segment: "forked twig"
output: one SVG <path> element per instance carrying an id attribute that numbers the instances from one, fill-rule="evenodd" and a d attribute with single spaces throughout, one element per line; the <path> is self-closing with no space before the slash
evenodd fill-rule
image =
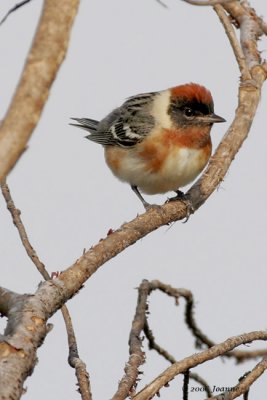
<path id="1" fill-rule="evenodd" d="M 197 326 L 193 316 L 193 309 L 194 303 L 192 293 L 185 289 L 176 289 L 157 280 L 149 282 L 144 280 L 139 288 L 139 294 L 137 308 L 139 310 L 138 317 L 138 337 L 139 339 L 142 328 L 149 342 L 149 348 L 155 350 L 173 365 L 183 365 L 183 368 L 170 375 L 170 368 L 161 374 L 155 387 L 154 381 L 134 396 L 134 399 L 142 400 L 159 392 L 160 388 L 167 385 L 171 379 L 179 373 L 186 373 L 183 390 L 183 396 L 186 400 L 188 393 L 188 383 L 187 379 L 194 379 L 201 384 L 211 399 L 220 398 L 216 397 L 211 397 L 211 391 L 209 386 L 205 380 L 197 375 L 190 372 L 187 376 L 187 371 L 191 368 L 213 358 L 220 356 L 234 357 L 239 360 L 239 351 L 232 349 L 240 345 L 237 342 L 244 343 L 260 339 L 267 340 L 267 332 L 254 332 L 228 339 L 227 341 L 220 345 L 214 343 L 203 334 Z M 206 344 L 213 353 L 216 348 L 215 355 L 209 358 L 209 353 L 204 353 L 209 350 L 197 354 L 205 354 L 205 361 L 200 360 L 197 364 L 192 364 L 192 360 L 197 355 L 193 355 L 181 361 L 176 361 L 174 357 L 164 349 L 156 343 L 155 338 L 148 324 L 147 317 L 148 310 L 146 306 L 148 297 L 153 291 L 157 289 L 174 298 L 177 305 L 181 296 L 186 300 L 185 317 L 186 322 L 193 334 L 195 336 Z M 242 381 L 232 390 L 236 393 L 246 393 L 253 382 L 262 374 L 265 369 L 265 361 L 261 361 L 253 370 L 253 375 L 249 373 L 243 377 Z M 134 370 L 136 375 L 131 374 L 131 377 L 137 379 L 138 375 L 138 365 Z M 126 399 L 127 391 L 125 391 L 123 396 L 118 396 L 116 400 Z M 259 352 L 263 352 L 263 350 L 256 352 L 252 352 L 253 356 L 259 356 Z M 226 348 L 225 343 L 231 344 L 230 351 Z M 139 351 L 141 351 L 141 341 L 139 341 Z M 131 381 L 131 385 L 136 386 L 136 382 Z M 249 358 L 249 352 L 246 352 L 246 358 Z M 142 299 L 142 307 L 140 307 L 140 299 Z M 136 324 L 136 316 L 133 323 Z M 130 386 L 128 384 L 128 395 Z M 135 391 L 131 391 L 132 396 Z M 254 339 L 249 340 L 250 336 Z M 264 350 L 266 355 L 267 350 Z M 244 355 L 242 351 L 242 358 Z"/>
<path id="2" fill-rule="evenodd" d="M 76 339 L 70 315 L 66 305 L 63 305 L 61 309 L 65 324 L 68 338 L 69 350 L 69 357 L 68 359 L 69 363 L 75 370 L 81 394 L 83 400 L 92 400 L 90 385 L 89 375 L 86 369 L 86 365 L 79 357 Z M 27 254 L 45 280 L 50 280 L 51 278 L 44 265 L 39 258 L 36 252 L 30 242 L 24 225 L 21 218 L 21 214 L 20 210 L 16 208 L 10 192 L 10 190 L 5 180 L 1 184 L 1 188 L 3 196 L 6 202 L 7 207 L 12 217 L 13 222 L 18 231 L 22 244 Z"/>
<path id="3" fill-rule="evenodd" d="M 144 333 L 148 341 L 148 346 L 150 350 L 154 350 L 172 364 L 173 364 L 178 361 L 165 349 L 157 343 L 154 336 L 152 331 L 149 327 L 149 325 L 147 319 L 147 317 L 145 322 L 144 329 Z M 199 374 L 193 373 L 190 370 L 189 377 L 189 378 L 199 383 L 206 392 L 208 396 L 211 396 L 211 390 L 208 384 Z M 153 280 L 150 284 L 151 290 L 153 285 Z"/>
<path id="4" fill-rule="evenodd" d="M 135 400 L 145 400 L 154 396 L 162 388 L 176 376 L 184 373 L 189 369 L 191 369 L 205 362 L 221 356 L 237 347 L 238 346 L 258 340 L 267 340 L 267 332 L 263 331 L 256 331 L 232 337 L 223 342 L 203 351 L 196 353 L 177 362 L 169 367 L 143 389 L 132 398 Z M 247 391 L 250 383 L 246 377 L 240 384 L 239 395 Z M 258 364 L 261 374 L 265 368 L 265 365 L 260 365 Z M 253 382 L 260 376 L 258 371 L 257 377 L 253 376 Z M 238 392 L 234 392 L 235 395 Z"/>
<path id="5" fill-rule="evenodd" d="M 151 291 L 154 290 L 159 290 L 168 295 L 174 298 L 177 305 L 179 298 L 183 297 L 186 303 L 185 310 L 185 321 L 188 327 L 196 339 L 196 346 L 200 349 L 203 345 L 211 347 L 217 344 L 209 338 L 198 326 L 194 316 L 194 309 L 195 305 L 194 298 L 192 292 L 186 289 L 182 288 L 173 288 L 172 286 L 164 284 L 164 283 L 158 280 L 154 280 L 150 282 Z M 241 351 L 235 350 L 223 355 L 228 358 L 233 358 L 239 363 L 250 359 L 254 359 L 258 357 L 267 356 L 267 348 L 251 351 Z M 164 354 L 163 350 L 159 348 L 157 351 L 167 359 L 172 362 L 170 358 L 168 358 L 168 353 Z M 153 343 L 153 336 L 151 331 L 150 333 L 151 339 Z"/>

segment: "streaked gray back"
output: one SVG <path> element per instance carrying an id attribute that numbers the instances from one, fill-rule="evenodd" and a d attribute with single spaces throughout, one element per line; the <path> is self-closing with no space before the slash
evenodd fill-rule
<path id="1" fill-rule="evenodd" d="M 134 96 L 125 101 L 121 107 L 115 109 L 102 120 L 99 123 L 95 129 L 90 130 L 91 134 L 87 136 L 88 139 L 103 145 L 117 145 L 123 147 L 129 147 L 134 145 L 137 143 L 142 141 L 155 125 L 153 116 L 151 114 L 151 110 L 153 98 L 157 93 L 153 93 L 147 93 Z"/>

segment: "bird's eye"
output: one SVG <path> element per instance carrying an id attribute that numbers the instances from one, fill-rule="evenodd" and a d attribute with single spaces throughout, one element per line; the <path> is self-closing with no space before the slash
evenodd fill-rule
<path id="1" fill-rule="evenodd" d="M 187 118 L 191 118 L 195 116 L 195 113 L 193 109 L 189 107 L 186 107 L 184 110 L 184 114 Z"/>

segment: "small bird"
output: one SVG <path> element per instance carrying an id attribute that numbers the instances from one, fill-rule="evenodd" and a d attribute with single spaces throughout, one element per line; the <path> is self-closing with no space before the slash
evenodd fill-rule
<path id="1" fill-rule="evenodd" d="M 212 148 L 210 133 L 213 123 L 225 122 L 225 119 L 215 114 L 213 101 L 210 91 L 197 83 L 188 83 L 157 92 L 141 94 L 128 98 L 122 105 L 114 110 L 100 121 L 84 118 L 71 118 L 78 123 L 70 124 L 91 132 L 86 138 L 92 141 L 103 145 L 107 164 L 115 176 L 124 182 L 128 182 L 147 210 L 151 206 L 143 197 L 140 192 L 153 195 L 173 191 L 178 195 L 171 199 L 183 198 L 184 194 L 179 189 L 193 181 L 206 165 L 210 157 Z"/>

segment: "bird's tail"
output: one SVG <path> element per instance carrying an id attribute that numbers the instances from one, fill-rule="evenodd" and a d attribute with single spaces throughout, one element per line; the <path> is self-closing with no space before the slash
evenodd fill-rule
<path id="1" fill-rule="evenodd" d="M 86 130 L 92 133 L 96 132 L 99 123 L 100 122 L 92 119 L 82 118 L 70 118 L 73 120 L 77 122 L 78 123 L 71 123 L 70 125 L 78 127 Z"/>

